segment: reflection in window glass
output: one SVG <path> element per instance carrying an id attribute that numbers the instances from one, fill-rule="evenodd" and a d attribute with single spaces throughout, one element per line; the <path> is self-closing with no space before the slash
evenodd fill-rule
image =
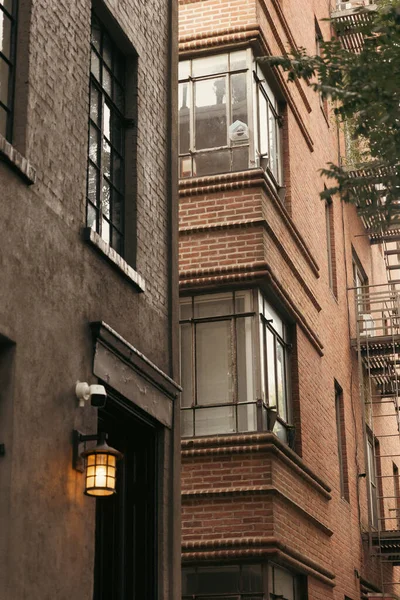
<path id="1" fill-rule="evenodd" d="M 227 121 L 226 98 L 226 82 L 225 78 L 216 78 L 196 82 L 194 87 L 195 93 L 195 139 L 196 149 L 200 150 L 206 148 L 214 148 L 227 145 L 227 129 L 226 125 Z"/>

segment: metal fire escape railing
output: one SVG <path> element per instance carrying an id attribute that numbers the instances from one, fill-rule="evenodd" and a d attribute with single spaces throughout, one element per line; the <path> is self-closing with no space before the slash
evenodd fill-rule
<path id="1" fill-rule="evenodd" d="M 370 0 L 351 0 L 347 1 L 340 1 L 336 2 L 336 9 L 331 13 L 331 17 L 334 21 L 338 36 L 340 39 L 344 48 L 350 51 L 358 53 L 362 47 L 363 43 L 363 25 L 369 20 L 369 10 L 376 10 L 376 5 Z"/>
<path id="2" fill-rule="evenodd" d="M 365 408 L 365 437 L 366 475 L 369 500 L 369 541 L 371 554 L 380 557 L 382 565 L 389 563 L 394 566 L 400 565 L 400 479 L 398 473 L 400 469 L 400 294 L 395 282 L 386 284 L 356 288 L 352 288 L 356 307 L 356 338 L 352 341 L 358 352 L 361 394 Z M 369 464 L 368 454 L 372 447 L 369 459 L 373 461 L 373 465 Z M 396 254 L 386 254 L 387 260 Z M 398 466 L 398 471 L 394 470 L 393 463 Z M 400 257 L 400 251 L 395 250 Z"/>

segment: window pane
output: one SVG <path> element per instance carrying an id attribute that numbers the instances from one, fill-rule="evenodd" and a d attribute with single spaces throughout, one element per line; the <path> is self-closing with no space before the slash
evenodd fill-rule
<path id="1" fill-rule="evenodd" d="M 92 203 L 98 205 L 99 189 L 99 173 L 95 166 L 89 163 L 88 176 L 88 196 Z"/>
<path id="2" fill-rule="evenodd" d="M 277 150 L 276 127 L 276 120 L 271 110 L 269 112 L 269 154 L 270 158 L 269 163 L 269 167 L 276 178 L 277 178 L 277 170 L 276 165 L 277 167 L 276 158 Z"/>
<path id="3" fill-rule="evenodd" d="M 191 406 L 193 402 L 193 390 L 192 367 L 192 325 L 188 323 L 181 325 L 181 378 L 183 390 L 181 397 L 182 406 L 187 407 Z"/>
<path id="4" fill-rule="evenodd" d="M 92 50 L 91 57 L 91 72 L 97 80 L 98 81 L 100 82 L 100 60 L 96 53 Z"/>
<path id="5" fill-rule="evenodd" d="M 100 132 L 92 125 L 90 125 L 89 144 L 89 156 L 92 161 L 98 165 L 99 163 L 99 146 Z"/>
<path id="6" fill-rule="evenodd" d="M 181 412 L 181 414 L 182 436 L 187 437 L 192 437 L 194 434 L 193 424 L 194 412 L 193 410 L 189 410 L 185 411 L 185 410 Z"/>
<path id="7" fill-rule="evenodd" d="M 232 122 L 238 120 L 248 125 L 247 100 L 247 77 L 246 73 L 241 73 L 239 74 L 235 74 L 231 76 L 231 91 L 232 113 Z"/>
<path id="8" fill-rule="evenodd" d="M 242 565 L 242 592 L 263 592 L 263 584 L 261 566 L 259 565 Z"/>
<path id="9" fill-rule="evenodd" d="M 180 305 L 180 320 L 183 320 L 192 318 L 192 299 L 190 298 L 186 298 L 181 300 Z"/>
<path id="10" fill-rule="evenodd" d="M 118 254 L 123 255 L 122 240 L 122 235 L 114 228 L 112 228 L 111 246 Z"/>
<path id="11" fill-rule="evenodd" d="M 117 228 L 120 233 L 123 227 L 123 197 L 113 188 L 112 193 L 111 218 L 112 225 Z"/>
<path id="12" fill-rule="evenodd" d="M 102 212 L 108 219 L 110 215 L 110 205 L 111 195 L 110 186 L 107 181 L 103 178 L 102 187 Z"/>
<path id="13" fill-rule="evenodd" d="M 242 146 L 244 147 L 233 148 L 232 153 L 232 166 L 231 171 L 240 171 L 248 169 L 249 165 L 249 150 L 248 146 Z"/>
<path id="14" fill-rule="evenodd" d="M 90 203 L 88 203 L 87 212 L 87 226 L 91 228 L 96 231 L 97 227 L 97 211 L 95 207 Z"/>
<path id="15" fill-rule="evenodd" d="M 187 157 L 183 158 L 180 158 L 179 175 L 182 178 L 188 177 L 192 176 L 192 161 L 191 157 Z"/>
<path id="16" fill-rule="evenodd" d="M 90 118 L 98 125 L 100 125 L 101 107 L 101 97 L 99 92 L 92 83 L 90 94 Z"/>
<path id="17" fill-rule="evenodd" d="M 228 70 L 228 54 L 220 54 L 197 59 L 192 61 L 193 77 L 198 77 L 206 75 L 210 75 L 229 71 Z"/>
<path id="18" fill-rule="evenodd" d="M 102 231 L 101 236 L 105 242 L 109 244 L 110 240 L 110 227 L 108 222 L 104 219 L 102 219 Z"/>
<path id="19" fill-rule="evenodd" d="M 248 405 L 237 405 L 238 419 L 238 431 L 242 432 L 251 431 L 257 431 L 257 423 L 256 404 L 250 404 Z"/>
<path id="20" fill-rule="evenodd" d="M 6 137 L 7 123 L 7 114 L 5 110 L 1 107 L 0 108 L 0 134 Z"/>
<path id="21" fill-rule="evenodd" d="M 123 132 L 121 120 L 114 112 L 112 119 L 112 124 L 111 141 L 113 146 L 118 150 L 120 154 L 123 152 Z"/>
<path id="22" fill-rule="evenodd" d="M 111 98 L 112 92 L 112 80 L 110 71 L 104 66 L 103 65 L 102 75 L 103 79 L 102 80 L 102 85 L 104 89 Z"/>
<path id="23" fill-rule="evenodd" d="M 108 35 L 104 33 L 103 40 L 103 59 L 110 69 L 112 69 L 112 43 Z"/>
<path id="24" fill-rule="evenodd" d="M 226 77 L 220 77 L 202 81 L 195 82 L 195 143 L 196 149 L 213 148 L 223 146 L 227 144 L 226 84 Z"/>
<path id="25" fill-rule="evenodd" d="M 287 600 L 295 600 L 294 595 L 294 578 L 292 574 L 284 570 L 274 566 L 273 569 L 273 582 L 274 580 L 273 592 L 277 595 L 281 595 Z"/>
<path id="26" fill-rule="evenodd" d="M 277 420 L 274 426 L 273 431 L 273 432 L 279 439 L 285 443 L 287 443 L 288 439 L 287 438 L 287 431 L 285 427 L 278 421 Z"/>
<path id="27" fill-rule="evenodd" d="M 197 585 L 196 583 L 197 579 L 196 570 L 193 568 L 182 568 L 182 595 L 194 595 L 197 590 Z"/>
<path id="28" fill-rule="evenodd" d="M 270 407 L 276 406 L 276 390 L 275 367 L 275 340 L 274 336 L 268 328 L 266 330 L 267 360 L 267 368 L 268 390 L 268 402 Z"/>
<path id="29" fill-rule="evenodd" d="M 261 155 L 269 158 L 268 149 L 269 151 L 268 142 L 268 114 L 267 101 L 263 94 L 259 91 L 259 147 L 260 145 L 259 151 Z"/>
<path id="30" fill-rule="evenodd" d="M 114 151 L 112 152 L 113 162 L 113 173 L 112 177 L 114 185 L 116 186 L 119 191 L 123 190 L 124 181 L 124 177 L 123 164 L 121 157 Z"/>
<path id="31" fill-rule="evenodd" d="M 188 83 L 179 84 L 179 152 L 180 154 L 189 152 L 190 146 L 190 107 L 191 103 L 190 92 L 190 88 Z"/>
<path id="32" fill-rule="evenodd" d="M 92 17 L 91 32 L 91 42 L 94 47 L 100 52 L 101 40 L 101 31 L 98 23 L 96 19 Z"/>
<path id="33" fill-rule="evenodd" d="M 11 56 L 11 21 L 1 9 L 0 12 L 0 50 L 9 60 Z"/>
<path id="34" fill-rule="evenodd" d="M 243 69 L 247 67 L 247 54 L 246 50 L 240 50 L 242 51 L 238 51 L 230 53 L 230 67 L 231 71 L 236 70 Z"/>
<path id="35" fill-rule="evenodd" d="M 111 112 L 110 108 L 107 103 L 104 103 L 104 107 L 103 110 L 104 114 L 103 127 L 103 132 L 106 137 L 110 140 L 111 138 Z"/>
<path id="36" fill-rule="evenodd" d="M 218 321 L 220 322 L 202 323 L 196 324 L 196 368 L 197 390 L 197 403 L 203 405 L 233 402 L 233 375 L 232 352 L 231 325 L 231 321 Z"/>
<path id="37" fill-rule="evenodd" d="M 207 295 L 199 296 L 194 299 L 194 318 L 210 317 L 215 316 L 223 316 L 233 314 L 233 296 L 231 293 L 226 296 L 222 296 L 216 297 Z"/>
<path id="38" fill-rule="evenodd" d="M 255 360 L 253 353 L 252 318 L 248 317 L 245 318 L 238 318 L 236 321 L 237 350 L 237 367 L 238 389 L 238 402 L 255 401 L 255 397 L 253 383 L 254 380 L 253 367 Z"/>
<path id="39" fill-rule="evenodd" d="M 284 348 L 278 340 L 276 346 L 276 358 L 277 362 L 276 366 L 277 370 L 277 385 L 278 407 L 278 413 L 283 420 L 288 421 L 287 409 L 286 402 L 286 392 L 285 369 L 285 365 Z"/>
<path id="40" fill-rule="evenodd" d="M 103 163 L 103 174 L 109 178 L 110 180 L 111 176 L 111 147 L 107 141 L 103 138 L 103 157 L 102 155 Z"/>
<path id="41" fill-rule="evenodd" d="M 194 168 L 196 176 L 200 176 L 230 172 L 231 170 L 231 153 L 229 149 L 197 154 L 194 158 Z"/>
<path id="42" fill-rule="evenodd" d="M 0 58 L 0 100 L 4 105 L 8 106 L 8 101 L 9 79 L 9 67 L 4 60 Z"/>
<path id="43" fill-rule="evenodd" d="M 212 567 L 204 567 L 198 568 L 198 585 L 197 594 L 215 594 L 235 592 L 239 592 L 239 567 L 235 565 L 234 566 L 228 565 L 230 566 Z"/>
<path id="44" fill-rule="evenodd" d="M 113 99 L 115 103 L 119 110 L 123 113 L 124 111 L 124 92 L 122 87 L 114 80 L 113 83 Z"/>
<path id="45" fill-rule="evenodd" d="M 229 406 L 199 409 L 195 410 L 195 435 L 198 436 L 232 433 L 237 432 L 235 414 L 235 407 L 231 405 Z"/>

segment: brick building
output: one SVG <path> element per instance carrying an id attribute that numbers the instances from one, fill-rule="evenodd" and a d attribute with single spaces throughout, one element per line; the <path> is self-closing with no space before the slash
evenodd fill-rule
<path id="1" fill-rule="evenodd" d="M 180 448 L 177 373 L 178 356 L 177 291 L 177 152 L 176 133 L 177 7 L 172 0 L 80 0 L 69 2 L 46 0 L 0 0 L 0 250 L 1 275 L 0 298 L 0 596 L 1 600 L 44 599 L 83 599 L 175 598 L 180 586 L 179 501 Z M 108 434 L 108 444 L 124 454 L 117 467 L 116 491 L 113 495 L 115 460 L 102 443 Z M 97 440 L 85 441 L 78 433 L 98 439 L 96 454 L 89 454 L 84 474 L 80 453 L 92 450 Z M 89 385 L 80 385 L 80 403 L 75 392 L 76 380 Z"/>
<path id="2" fill-rule="evenodd" d="M 304 47 L 311 53 L 319 52 L 319 40 L 331 37 L 330 10 L 335 18 L 355 19 L 351 4 L 317 0 L 179 0 L 180 71 L 179 75 L 180 249 L 182 428 L 182 589 L 184 598 L 281 598 L 287 600 L 356 600 L 400 594 L 399 512 L 398 345 L 398 231 L 375 234 L 353 207 L 341 205 L 339 197 L 323 203 L 318 196 L 324 184 L 317 170 L 345 154 L 344 139 L 339 135 L 332 109 L 303 82 L 289 85 L 280 71 L 266 67 L 256 59 L 265 55 L 281 55 L 286 49 Z"/>

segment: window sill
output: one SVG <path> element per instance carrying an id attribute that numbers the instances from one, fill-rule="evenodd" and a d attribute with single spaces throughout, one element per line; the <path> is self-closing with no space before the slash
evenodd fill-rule
<path id="1" fill-rule="evenodd" d="M 87 227 L 83 231 L 85 240 L 92 246 L 112 265 L 126 278 L 135 285 L 138 292 L 145 292 L 145 280 L 113 249 L 94 231 L 91 228 Z"/>
<path id="2" fill-rule="evenodd" d="M 36 171 L 27 159 L 20 154 L 0 133 L 0 159 L 11 167 L 24 181 L 28 185 L 34 184 L 36 180 Z"/>

